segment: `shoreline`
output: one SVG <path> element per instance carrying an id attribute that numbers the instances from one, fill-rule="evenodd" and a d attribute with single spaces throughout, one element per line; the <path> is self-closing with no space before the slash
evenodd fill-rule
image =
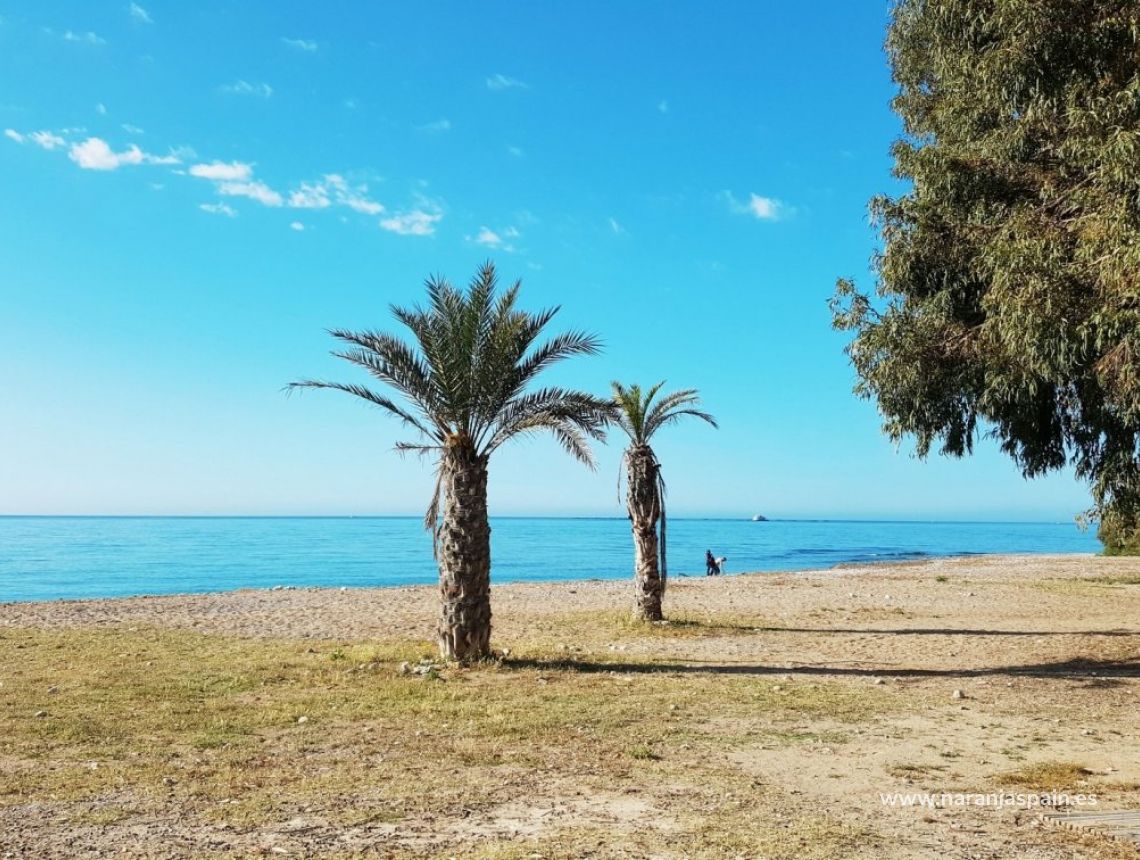
<path id="1" fill-rule="evenodd" d="M 743 577 L 802 576 L 851 573 L 878 568 L 913 568 L 944 561 L 973 560 L 1011 560 L 1022 559 L 1037 560 L 1051 558 L 1100 558 L 1100 553 L 1050 553 L 1046 552 L 994 553 L 964 551 L 945 554 L 918 553 L 913 557 L 901 557 L 887 561 L 861 560 L 838 562 L 828 567 L 787 568 L 733 572 L 711 577 L 702 574 L 670 573 L 669 582 L 715 579 L 738 579 Z M 231 588 L 196 591 L 148 592 L 86 597 L 64 597 L 23 600 L 0 600 L 0 610 L 10 607 L 45 604 L 92 603 L 106 601 L 152 600 L 168 598 L 191 598 L 246 593 L 282 592 L 360 592 L 377 591 L 388 592 L 409 589 L 435 589 L 436 582 L 383 585 L 303 585 L 277 584 L 270 586 L 238 586 Z M 611 584 L 632 581 L 631 575 L 617 577 L 592 577 L 577 579 L 511 579 L 490 583 L 493 590 L 521 586 L 566 586 L 605 583 Z"/>
<path id="2" fill-rule="evenodd" d="M 665 600 L 666 617 L 684 618 L 725 614 L 778 618 L 805 611 L 888 618 L 915 606 L 938 605 L 940 615 L 961 620 L 974 615 L 977 595 L 1012 590 L 1026 604 L 1025 580 L 1094 578 L 1115 571 L 1133 572 L 1140 568 L 1140 560 L 1077 554 L 1026 554 L 1012 555 L 937 557 L 915 563 L 868 564 L 844 569 L 815 569 L 793 572 L 671 578 Z M 409 585 L 361 588 L 329 587 L 249 589 L 164 595 L 0 603 L 0 630 L 24 627 L 171 628 L 242 637 L 363 640 L 432 639 L 439 607 L 436 585 Z M 560 616 L 603 613 L 618 618 L 627 617 L 634 579 L 630 578 L 501 583 L 493 586 L 494 639 L 502 645 L 546 620 Z M 1054 610 L 1041 607 L 1035 610 L 1047 617 Z"/>

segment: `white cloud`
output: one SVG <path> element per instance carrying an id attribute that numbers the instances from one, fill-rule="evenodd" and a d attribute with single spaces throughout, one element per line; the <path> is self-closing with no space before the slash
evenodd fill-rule
<path id="1" fill-rule="evenodd" d="M 660 113 L 665 114 L 669 113 L 670 109 L 669 101 L 662 99 L 657 103 L 657 109 Z"/>
<path id="2" fill-rule="evenodd" d="M 68 155 L 70 159 L 83 169 L 101 170 L 114 170 L 122 166 L 143 164 L 156 165 L 170 165 L 182 163 L 180 157 L 173 152 L 165 156 L 157 156 L 144 152 L 136 144 L 121 152 L 115 152 L 107 142 L 97 137 L 90 137 L 80 143 L 71 144 Z M 62 145 L 64 141 L 49 134 L 47 142 L 36 140 L 38 144 L 50 150 Z"/>
<path id="3" fill-rule="evenodd" d="M 125 123 L 121 125 L 123 130 L 130 134 L 138 135 L 145 134 L 144 129 L 129 123 Z"/>
<path id="4" fill-rule="evenodd" d="M 385 206 L 367 197 L 367 185 L 351 186 L 345 178 L 338 174 L 328 174 L 321 181 L 304 183 L 290 194 L 288 205 L 293 208 L 308 208 L 313 209 L 326 208 L 334 204 L 341 205 L 362 214 L 377 215 L 384 211 Z"/>
<path id="5" fill-rule="evenodd" d="M 452 127 L 450 121 L 446 118 L 442 118 L 438 120 L 418 127 L 419 130 L 431 133 L 440 133 L 450 131 Z"/>
<path id="6" fill-rule="evenodd" d="M 752 214 L 757 218 L 763 220 L 777 220 L 780 216 L 783 207 L 780 201 L 771 198 L 760 196 L 755 194 L 751 194 L 748 207 Z"/>
<path id="7" fill-rule="evenodd" d="M 503 244 L 503 240 L 501 236 L 487 227 L 481 227 L 480 232 L 474 237 L 473 241 L 478 244 L 493 248 L 498 248 Z"/>
<path id="8" fill-rule="evenodd" d="M 337 174 L 330 174 L 325 177 L 326 183 L 334 190 L 336 202 L 362 214 L 377 215 L 384 211 L 383 205 L 368 198 L 366 185 L 350 186 L 344 178 Z"/>
<path id="9" fill-rule="evenodd" d="M 68 156 L 82 169 L 103 170 L 113 170 L 125 165 L 136 165 L 144 163 L 145 155 L 138 147 L 133 145 L 123 152 L 115 153 L 106 141 L 96 137 L 91 137 L 80 143 L 72 144 Z"/>
<path id="10" fill-rule="evenodd" d="M 181 164 L 182 160 L 178 154 L 172 150 L 167 156 L 157 156 L 144 153 L 144 160 L 146 164 L 157 165 L 174 165 Z"/>
<path id="11" fill-rule="evenodd" d="M 489 90 L 498 91 L 514 88 L 520 88 L 525 89 L 529 86 L 522 81 L 502 74 L 496 74 L 486 78 L 486 85 Z"/>
<path id="12" fill-rule="evenodd" d="M 268 98 L 273 94 L 273 89 L 267 83 L 253 83 L 243 80 L 238 80 L 231 84 L 224 85 L 220 88 L 222 92 L 235 95 L 247 95 Z"/>
<path id="13" fill-rule="evenodd" d="M 195 164 L 189 168 L 189 174 L 195 177 L 219 181 L 241 181 L 248 180 L 252 175 L 252 165 L 247 163 L 214 161 L 210 163 Z"/>
<path id="14" fill-rule="evenodd" d="M 9 128 L 4 130 L 4 135 L 15 142 L 22 144 L 30 142 L 46 150 L 53 150 L 65 146 L 66 142 L 64 138 L 52 132 L 44 130 L 25 134 Z"/>
<path id="15" fill-rule="evenodd" d="M 490 248 L 510 253 L 516 253 L 517 249 L 509 240 L 520 238 L 521 234 L 517 228 L 510 226 L 497 231 L 482 225 L 477 235 L 464 237 L 469 241 Z"/>
<path id="16" fill-rule="evenodd" d="M 292 230 L 300 232 L 305 230 L 305 225 L 298 221 L 294 221 L 290 223 L 290 227 Z"/>
<path id="17" fill-rule="evenodd" d="M 136 3 L 132 2 L 128 7 L 128 13 L 133 19 L 141 23 L 152 24 L 153 20 L 150 16 L 147 10 Z"/>
<path id="18" fill-rule="evenodd" d="M 99 36 L 95 33 L 90 31 L 77 33 L 71 30 L 66 30 L 61 37 L 66 41 L 96 46 L 102 45 L 106 44 L 106 40 Z"/>
<path id="19" fill-rule="evenodd" d="M 283 38 L 282 43 L 290 47 L 308 53 L 313 53 L 318 51 L 318 44 L 314 41 L 299 38 L 295 39 L 289 38 Z"/>
<path id="20" fill-rule="evenodd" d="M 511 145 L 507 147 L 507 152 L 514 157 L 521 157 L 524 155 L 524 151 L 518 146 Z"/>
<path id="21" fill-rule="evenodd" d="M 214 161 L 209 163 L 201 163 L 190 166 L 188 173 L 192 176 L 215 182 L 216 191 L 223 196 L 247 197 L 266 206 L 275 207 L 282 206 L 285 201 L 281 194 L 271 188 L 263 182 L 253 179 L 253 164 L 235 161 L 231 162 Z"/>
<path id="22" fill-rule="evenodd" d="M 751 193 L 748 202 L 739 201 L 730 191 L 723 191 L 718 196 L 726 202 L 730 210 L 736 214 L 750 215 L 759 220 L 770 221 L 780 220 L 788 211 L 786 204 L 776 199 Z"/>
<path id="23" fill-rule="evenodd" d="M 620 223 L 613 217 L 609 217 L 608 220 L 609 225 L 612 231 L 616 235 L 622 235 L 626 234 L 626 231 Z"/>
<path id="24" fill-rule="evenodd" d="M 380 228 L 400 235 L 417 236 L 429 236 L 434 234 L 436 224 L 443 218 L 443 214 L 439 207 L 425 200 L 418 208 L 398 213 L 389 218 L 380 220 Z"/>
<path id="25" fill-rule="evenodd" d="M 27 136 L 32 142 L 44 149 L 51 150 L 64 146 L 66 142 L 62 137 L 48 131 L 39 131 L 31 133 Z"/>
<path id="26" fill-rule="evenodd" d="M 237 196 L 250 198 L 266 206 L 275 207 L 281 206 L 284 202 L 282 196 L 261 181 L 253 180 L 249 181 L 225 181 L 218 184 L 217 189 L 220 194 L 228 196 Z"/>
<path id="27" fill-rule="evenodd" d="M 217 203 L 206 203 L 200 204 L 199 208 L 208 213 L 221 215 L 232 218 L 237 216 L 237 211 L 224 202 Z"/>
<path id="28" fill-rule="evenodd" d="M 331 203 L 327 187 L 321 183 L 302 183 L 301 187 L 290 194 L 288 204 L 291 208 L 318 209 L 330 207 Z"/>
<path id="29" fill-rule="evenodd" d="M 106 106 L 102 103 L 97 103 L 95 107 L 96 112 L 101 115 L 106 115 L 107 111 Z"/>

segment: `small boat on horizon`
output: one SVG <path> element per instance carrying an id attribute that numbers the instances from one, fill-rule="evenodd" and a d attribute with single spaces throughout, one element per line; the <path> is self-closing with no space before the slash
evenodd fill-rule
<path id="1" fill-rule="evenodd" d="M 768 518 L 759 514 L 755 514 L 757 515 L 752 516 L 751 521 L 754 522 L 764 522 L 768 521 Z"/>

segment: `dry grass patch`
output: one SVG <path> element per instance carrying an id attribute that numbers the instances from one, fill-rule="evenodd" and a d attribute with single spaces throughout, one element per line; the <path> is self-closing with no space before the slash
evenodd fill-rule
<path id="1" fill-rule="evenodd" d="M 758 845 L 784 846 L 788 831 L 803 835 L 802 856 L 825 856 L 847 843 L 849 828 L 826 817 L 758 822 L 754 811 L 774 798 L 738 773 L 718 767 L 726 748 L 754 740 L 757 732 L 795 732 L 804 722 L 863 723 L 898 707 L 899 693 L 838 683 L 773 682 L 770 677 L 720 673 L 646 661 L 564 660 L 528 645 L 530 657 L 472 668 L 446 667 L 428 677 L 401 673 L 400 664 L 432 653 L 428 642 L 387 644 L 239 639 L 168 630 L 8 630 L 0 636 L 0 813 L 48 804 L 77 826 L 128 827 L 140 819 L 175 816 L 188 829 L 220 826 L 250 830 L 302 816 L 332 840 L 352 830 L 391 825 L 443 836 L 415 836 L 418 856 L 439 849 L 447 857 L 464 838 L 462 824 L 521 798 L 629 791 L 667 812 L 677 830 L 660 844 L 686 847 L 678 856 L 709 857 Z M 592 825 L 588 815 L 582 822 L 542 823 L 536 844 L 577 857 L 586 849 Z M 636 854 L 656 845 L 657 812 L 622 829 L 625 848 Z M 493 836 L 480 832 L 476 841 L 492 852 Z M 423 822 L 453 822 L 453 831 Z"/>
<path id="2" fill-rule="evenodd" d="M 996 777 L 1001 783 L 1021 786 L 1037 791 L 1064 791 L 1086 782 L 1093 772 L 1081 765 L 1073 762 L 1055 761 L 1057 762 L 1040 762 L 1000 774 Z"/>

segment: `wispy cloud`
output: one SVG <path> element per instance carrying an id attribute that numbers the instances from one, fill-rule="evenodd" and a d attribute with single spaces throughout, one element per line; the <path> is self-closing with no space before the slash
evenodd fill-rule
<path id="1" fill-rule="evenodd" d="M 282 38 L 282 43 L 291 48 L 304 52 L 313 53 L 317 52 L 319 47 L 315 41 L 299 38 Z"/>
<path id="2" fill-rule="evenodd" d="M 788 213 L 788 207 L 780 200 L 751 193 L 747 201 L 742 201 L 735 197 L 732 192 L 725 190 L 718 195 L 728 206 L 729 210 L 735 214 L 750 215 L 758 220 L 769 221 L 778 221 Z"/>
<path id="3" fill-rule="evenodd" d="M 107 111 L 106 106 L 102 103 L 97 103 L 95 107 L 96 112 L 101 115 L 106 115 Z"/>
<path id="4" fill-rule="evenodd" d="M 669 113 L 670 109 L 669 101 L 662 99 L 657 104 L 657 109 L 660 113 L 665 114 Z"/>
<path id="5" fill-rule="evenodd" d="M 128 13 L 132 19 L 140 23 L 148 24 L 152 24 L 153 20 L 147 10 L 133 1 L 128 7 Z"/>
<path id="6" fill-rule="evenodd" d="M 493 248 L 498 248 L 503 244 L 503 240 L 501 236 L 490 229 L 486 227 L 482 227 L 479 232 L 474 238 L 473 241 L 478 244 Z"/>
<path id="7" fill-rule="evenodd" d="M 220 194 L 227 196 L 246 197 L 269 207 L 278 207 L 283 205 L 284 201 L 282 195 L 261 181 L 255 180 L 248 181 L 226 181 L 218 183 L 217 189 Z"/>
<path id="8" fill-rule="evenodd" d="M 235 161 L 231 162 L 214 161 L 192 165 L 188 172 L 191 176 L 215 182 L 215 189 L 220 195 L 234 197 L 245 197 L 270 207 L 281 207 L 285 201 L 281 194 L 263 182 L 253 178 L 253 164 Z"/>
<path id="9" fill-rule="evenodd" d="M 237 217 L 238 213 L 234 208 L 223 202 L 217 203 L 204 203 L 199 205 L 199 209 L 212 214 L 222 215 L 231 218 Z"/>
<path id="10" fill-rule="evenodd" d="M 50 151 L 64 146 L 66 142 L 63 137 L 48 131 L 37 131 L 28 135 L 29 140 L 42 148 Z"/>
<path id="11" fill-rule="evenodd" d="M 46 150 L 54 150 L 66 146 L 66 140 L 59 135 L 46 130 L 27 133 L 22 133 L 10 128 L 4 130 L 4 135 L 19 144 L 32 143 Z"/>
<path id="12" fill-rule="evenodd" d="M 416 127 L 421 131 L 431 133 L 442 133 L 450 131 L 452 127 L 451 122 L 446 118 L 442 118 L 436 121 Z"/>
<path id="13" fill-rule="evenodd" d="M 305 230 L 305 226 L 302 222 L 296 221 L 292 221 L 289 226 L 293 231 L 301 232 Z"/>
<path id="14" fill-rule="evenodd" d="M 443 217 L 443 211 L 441 206 L 433 201 L 421 199 L 415 208 L 397 213 L 390 217 L 380 221 L 380 227 L 387 231 L 406 236 L 429 236 L 435 234 L 435 226 Z"/>
<path id="15" fill-rule="evenodd" d="M 128 123 L 125 123 L 120 126 L 123 130 L 130 134 L 137 135 L 141 135 L 145 133 L 141 127 Z"/>
<path id="16" fill-rule="evenodd" d="M 288 204 L 291 208 L 312 209 L 319 209 L 326 208 L 332 205 L 328 189 L 324 183 L 318 182 L 316 183 L 302 183 L 299 189 L 292 191 L 288 200 Z"/>
<path id="17" fill-rule="evenodd" d="M 85 169 L 105 171 L 115 170 L 122 166 L 148 164 L 155 165 L 171 165 L 180 163 L 179 157 L 173 153 L 166 156 L 156 156 L 144 152 L 137 146 L 133 145 L 121 152 L 115 152 L 105 140 L 97 137 L 90 137 L 81 142 L 72 144 L 68 153 L 69 158 L 81 168 Z"/>
<path id="18" fill-rule="evenodd" d="M 512 156 L 518 158 L 523 157 L 524 153 L 523 149 L 520 147 L 512 145 L 507 147 L 507 152 Z"/>
<path id="19" fill-rule="evenodd" d="M 264 98 L 272 97 L 273 91 L 272 87 L 265 83 L 251 83 L 243 79 L 221 86 L 220 89 L 223 93 L 234 95 L 253 96 Z"/>
<path id="20" fill-rule="evenodd" d="M 627 232 L 623 226 L 613 217 L 608 217 L 608 223 L 613 234 L 618 235 L 625 235 Z"/>
<path id="21" fill-rule="evenodd" d="M 517 228 L 513 227 L 504 228 L 497 231 L 482 225 L 477 235 L 465 237 L 472 242 L 493 249 L 512 253 L 517 250 L 511 240 L 518 238 L 521 234 Z"/>
<path id="22" fill-rule="evenodd" d="M 328 174 L 318 181 L 305 182 L 290 194 L 288 204 L 291 208 L 310 209 L 322 209 L 337 204 L 362 214 L 377 215 L 383 212 L 385 207 L 380 203 L 368 197 L 368 189 L 366 185 L 352 185 L 340 174 Z"/>
<path id="23" fill-rule="evenodd" d="M 252 165 L 248 163 L 214 161 L 209 163 L 203 163 L 192 165 L 188 171 L 191 176 L 218 181 L 246 181 L 252 176 Z"/>
<path id="24" fill-rule="evenodd" d="M 97 46 L 106 45 L 106 40 L 93 32 L 77 32 L 70 30 L 66 30 L 62 35 L 63 40 L 70 42 Z"/>
<path id="25" fill-rule="evenodd" d="M 494 91 L 498 91 L 515 88 L 524 89 L 529 87 L 526 83 L 518 79 L 497 73 L 485 79 L 487 88 Z"/>

